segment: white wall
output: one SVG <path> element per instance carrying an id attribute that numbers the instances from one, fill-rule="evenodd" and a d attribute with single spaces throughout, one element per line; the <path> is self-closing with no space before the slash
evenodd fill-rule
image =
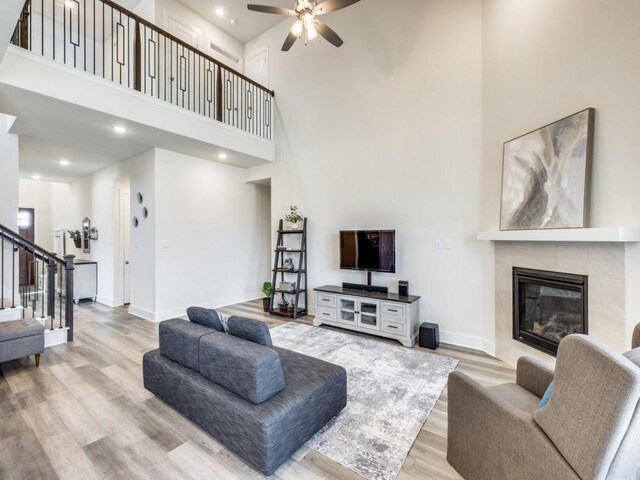
<path id="1" fill-rule="evenodd" d="M 0 114 L 0 223 L 10 229 L 17 232 L 18 196 L 19 152 L 19 146 L 18 135 L 6 133 L 15 118 L 6 115 Z M 11 253 L 11 248 L 5 247 L 4 255 L 5 261 L 5 268 L 0 274 L 4 276 L 4 290 L 0 292 L 0 295 L 6 298 L 11 298 L 11 263 L 7 261 L 10 257 Z"/>
<path id="2" fill-rule="evenodd" d="M 410 293 L 422 296 L 420 303 L 421 321 L 439 322 L 443 341 L 483 348 L 482 318 L 484 305 L 483 259 L 488 247 L 474 241 L 481 219 L 482 131 L 481 3 L 476 0 L 408 0 L 389 16 L 389 1 L 367 0 L 326 18 L 328 24 L 344 37 L 345 43 L 339 50 L 320 39 L 306 47 L 298 42 L 288 54 L 279 50 L 291 24 L 284 22 L 246 46 L 246 57 L 268 44 L 270 86 L 275 90 L 278 111 L 277 164 L 272 167 L 273 223 L 283 216 L 290 204 L 297 204 L 309 220 L 309 285 L 315 286 L 365 280 L 364 274 L 339 270 L 338 231 L 342 229 L 371 228 L 395 228 L 397 233 L 397 274 L 374 274 L 374 283 L 385 285 L 401 279 L 410 281 Z M 452 250 L 434 249 L 435 239 L 452 239 Z M 265 166 L 255 175 L 249 172 L 248 179 L 265 177 Z"/>
<path id="3" fill-rule="evenodd" d="M 178 1 L 174 0 L 156 0 L 155 14 L 156 14 L 155 24 L 161 27 L 169 32 L 168 17 L 170 16 L 177 20 L 185 26 L 195 30 L 199 34 L 198 47 L 201 51 L 240 72 L 243 72 L 243 63 L 244 45 Z M 238 63 L 234 63 L 210 48 L 211 42 L 238 59 Z"/>
<path id="4" fill-rule="evenodd" d="M 88 255 L 76 248 L 71 240 L 67 238 L 67 253 L 83 259 L 98 261 L 98 301 L 110 306 L 119 305 L 117 296 L 122 296 L 115 290 L 118 283 L 115 275 L 122 275 L 118 261 L 118 215 L 117 180 L 126 175 L 130 178 L 132 192 L 143 192 L 146 204 L 153 212 L 155 181 L 155 164 L 154 151 L 151 150 L 140 155 L 114 165 L 68 185 L 55 184 L 52 203 L 52 224 L 71 230 L 81 230 L 82 218 L 88 217 L 99 232 L 99 239 L 91 242 L 91 251 Z M 131 256 L 131 310 L 141 316 L 152 315 L 155 310 L 155 251 L 154 220 L 152 216 L 146 221 L 144 228 L 132 229 L 131 236 L 132 247 Z M 138 211 L 132 200 L 131 211 Z"/>
<path id="5" fill-rule="evenodd" d="M 245 183 L 245 171 L 239 168 L 163 150 L 156 150 L 156 211 L 157 245 L 157 319 L 162 320 L 181 315 L 192 305 L 216 307 L 259 298 L 261 283 L 270 279 L 269 256 L 263 246 L 269 242 L 269 232 L 263 223 L 269 218 L 269 191 L 265 187 Z"/>
<path id="6" fill-rule="evenodd" d="M 139 218 L 139 226 L 131 229 L 131 313 L 150 320 L 163 320 L 185 314 L 186 308 L 192 305 L 215 307 L 260 298 L 260 284 L 270 278 L 269 255 L 265 247 L 269 241 L 269 230 L 265 224 L 269 217 L 269 189 L 246 183 L 244 169 L 159 149 L 155 149 L 112 166 L 69 185 L 66 191 L 60 186 L 52 195 L 53 223 L 69 229 L 79 229 L 82 220 L 86 215 L 99 230 L 99 240 L 91 242 L 91 254 L 84 254 L 67 240 L 67 253 L 99 262 L 98 301 L 107 305 L 122 305 L 120 282 L 122 270 L 119 260 L 119 215 L 117 191 L 121 177 L 129 177 L 131 188 L 131 215 Z M 143 194 L 143 203 L 139 204 L 136 199 L 138 191 Z M 143 219 L 142 207 L 148 208 L 149 216 Z"/>
<path id="7" fill-rule="evenodd" d="M 636 187 L 640 174 L 640 138 L 637 119 L 640 103 L 638 84 L 640 77 L 640 3 L 636 0 L 620 0 L 613 3 L 596 0 L 519 0 L 484 0 L 483 5 L 483 193 L 482 226 L 486 230 L 498 228 L 501 186 L 502 146 L 505 141 L 588 107 L 596 108 L 595 136 L 591 206 L 591 225 L 595 227 L 636 226 L 640 224 L 640 190 Z M 486 337 L 493 337 L 493 307 L 486 310 Z M 488 285 L 493 285 L 493 261 L 490 257 L 485 272 Z M 628 322 L 629 331 L 637 319 Z M 488 298 L 494 294 L 487 291 Z"/>

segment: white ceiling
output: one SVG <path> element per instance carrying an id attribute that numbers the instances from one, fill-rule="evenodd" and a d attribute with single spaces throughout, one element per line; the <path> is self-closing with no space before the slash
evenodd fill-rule
<path id="1" fill-rule="evenodd" d="M 32 137 L 21 135 L 19 140 L 20 158 L 20 177 L 30 179 L 35 175 L 39 176 L 42 181 L 65 182 L 71 182 L 105 168 L 121 160 L 120 156 L 110 155 L 73 148 L 53 142 Z M 65 166 L 60 164 L 61 159 L 67 161 L 69 165 Z"/>
<path id="2" fill-rule="evenodd" d="M 251 3 L 276 6 L 288 8 L 294 8 L 295 0 L 178 0 L 183 4 L 240 42 L 246 43 L 255 38 L 286 18 L 282 16 L 252 12 L 247 9 L 247 4 Z M 219 7 L 225 12 L 223 17 L 217 16 L 216 11 Z M 230 19 L 235 19 L 238 24 L 234 25 L 230 23 Z"/>

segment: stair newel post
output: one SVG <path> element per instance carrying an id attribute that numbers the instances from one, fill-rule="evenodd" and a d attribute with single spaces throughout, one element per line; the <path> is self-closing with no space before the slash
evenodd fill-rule
<path id="1" fill-rule="evenodd" d="M 47 314 L 50 320 L 50 330 L 54 330 L 55 306 L 55 263 L 53 257 L 48 257 L 47 278 Z"/>
<path id="2" fill-rule="evenodd" d="M 73 300 L 74 294 L 74 261 L 75 255 L 64 255 L 65 264 L 64 268 L 65 272 L 65 326 L 68 327 L 67 336 L 67 341 L 73 341 L 73 318 L 74 320 L 73 312 L 74 304 Z"/>

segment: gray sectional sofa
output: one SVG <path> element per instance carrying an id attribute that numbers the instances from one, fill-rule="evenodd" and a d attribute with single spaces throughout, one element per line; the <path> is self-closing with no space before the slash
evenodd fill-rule
<path id="1" fill-rule="evenodd" d="M 341 367 L 288 350 L 273 347 L 267 326 L 260 321 L 234 316 L 228 319 L 225 328 L 215 311 L 191 308 L 189 312 L 190 322 L 178 319 L 162 322 L 159 327 L 159 348 L 144 354 L 143 365 L 144 384 L 147 389 L 202 428 L 250 465 L 266 475 L 270 475 L 346 405 L 347 393 L 346 371 Z"/>

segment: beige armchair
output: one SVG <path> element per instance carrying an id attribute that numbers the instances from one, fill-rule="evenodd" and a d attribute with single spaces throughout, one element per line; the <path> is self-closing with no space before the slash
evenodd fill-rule
<path id="1" fill-rule="evenodd" d="M 463 373 L 455 372 L 450 375 L 448 390 L 448 462 L 467 480 L 589 480 L 640 479 L 640 348 L 640 325 L 634 333 L 634 350 L 620 355 L 594 339 L 583 335 L 570 335 L 560 343 L 555 372 L 535 359 L 524 357 L 518 361 L 516 382 L 485 388 Z M 545 408 L 536 408 L 549 384 L 555 379 L 553 394 Z"/>

